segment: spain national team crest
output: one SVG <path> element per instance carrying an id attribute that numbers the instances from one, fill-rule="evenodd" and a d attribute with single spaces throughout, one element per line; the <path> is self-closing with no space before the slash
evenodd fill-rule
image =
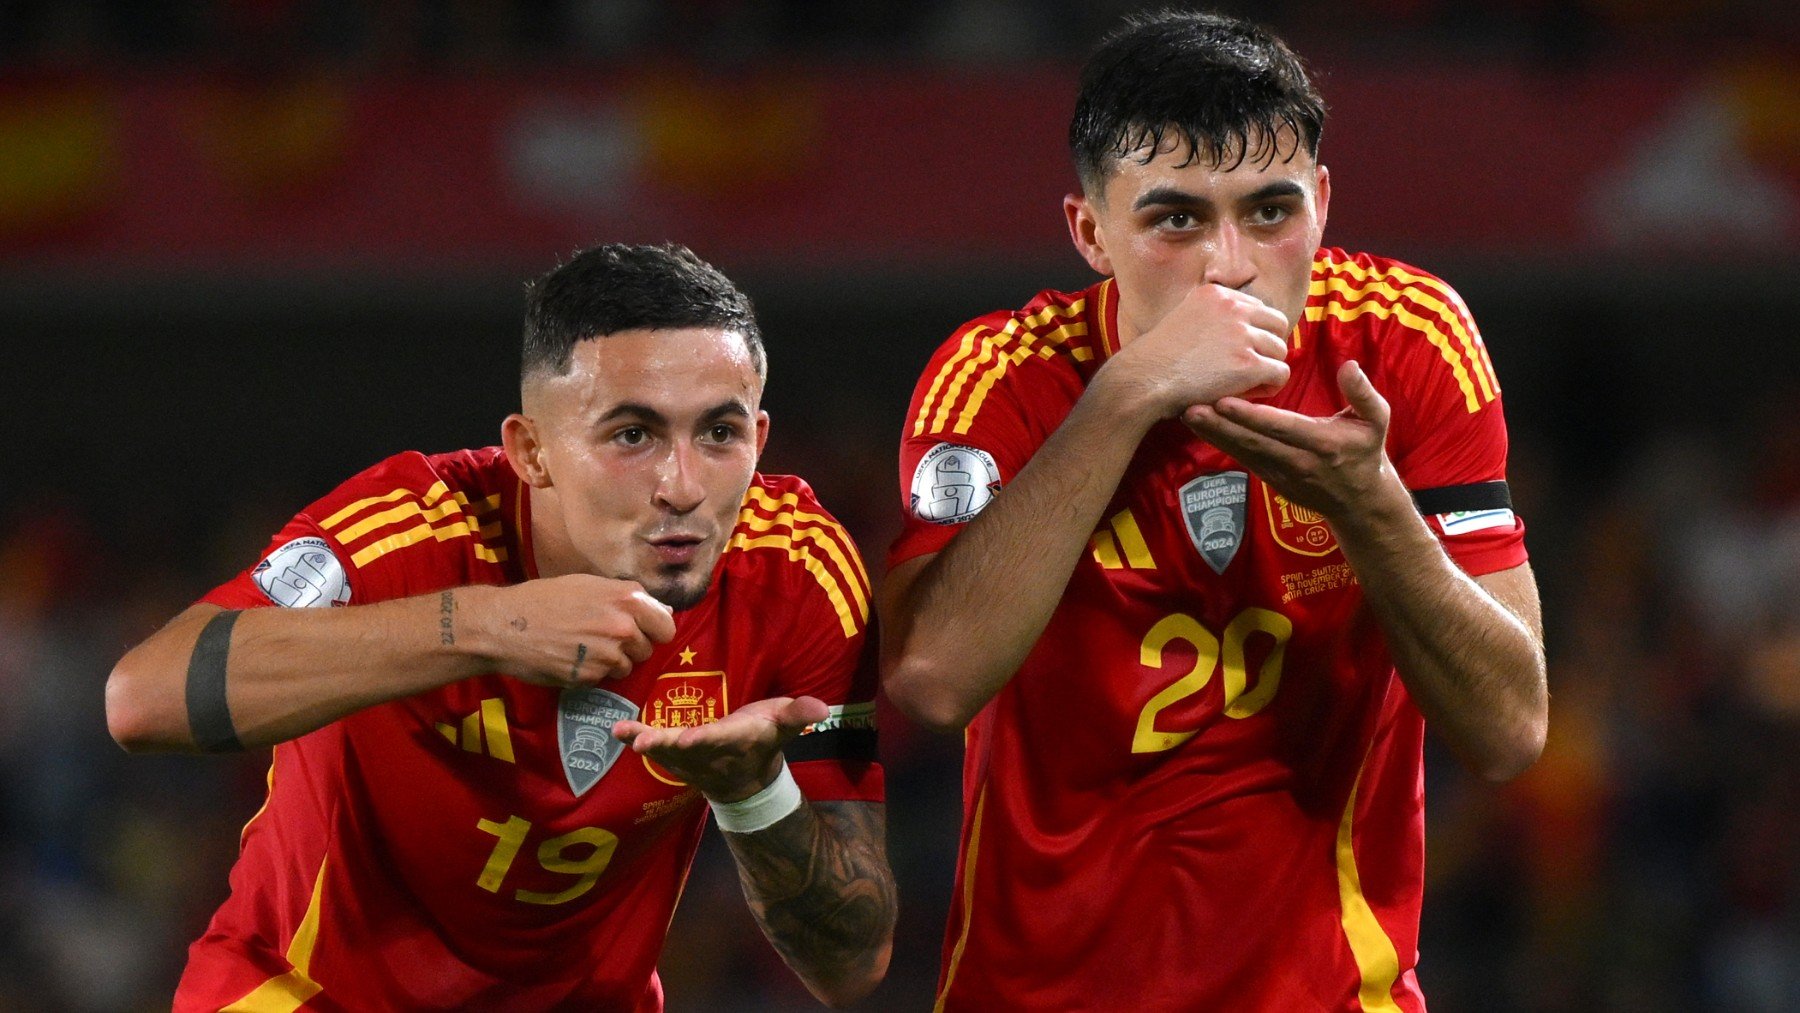
<path id="1" fill-rule="evenodd" d="M 1193 543 L 1205 562 L 1217 573 L 1222 574 L 1240 548 L 1245 530 L 1248 478 L 1245 472 L 1231 471 L 1199 476 L 1182 486 L 1179 492 L 1180 505 L 1187 530 Z"/>
<path id="2" fill-rule="evenodd" d="M 574 687 L 561 691 L 558 708 L 558 743 L 565 775 L 575 795 L 580 796 L 593 787 L 626 750 L 626 745 L 612 737 L 612 729 L 620 720 L 636 720 L 639 709 L 629 700 L 615 693 L 595 687 Z"/>
<path id="3" fill-rule="evenodd" d="M 1336 538 L 1322 515 L 1292 502 L 1264 484 L 1262 491 L 1272 536 L 1277 543 L 1294 552 L 1310 556 L 1326 556 L 1337 550 Z"/>
<path id="4" fill-rule="evenodd" d="M 726 673 L 722 671 L 666 672 L 654 684 L 644 709 L 643 722 L 654 727 L 689 728 L 719 720 L 728 712 L 726 688 Z M 642 758 L 648 771 L 659 780 L 671 785 L 685 786 L 686 782 L 646 756 Z"/>

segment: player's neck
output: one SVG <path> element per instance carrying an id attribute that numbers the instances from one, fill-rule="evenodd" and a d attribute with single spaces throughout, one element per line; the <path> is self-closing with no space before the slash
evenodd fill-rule
<path id="1" fill-rule="evenodd" d="M 530 516 L 532 567 L 538 578 L 556 577 L 582 571 L 563 520 L 559 498 L 554 488 L 540 488 L 532 491 L 532 511 Z"/>

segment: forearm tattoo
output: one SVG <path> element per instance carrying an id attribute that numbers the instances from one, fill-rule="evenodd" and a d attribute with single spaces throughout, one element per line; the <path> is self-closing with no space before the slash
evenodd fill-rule
<path id="1" fill-rule="evenodd" d="M 880 958 L 896 918 L 896 891 L 885 855 L 885 810 L 881 804 L 856 802 L 809 803 L 766 829 L 749 834 L 723 833 L 736 859 L 748 905 L 776 950 L 802 977 L 827 983 L 859 975 Z"/>
<path id="2" fill-rule="evenodd" d="M 457 608 L 453 591 L 446 590 L 441 592 L 439 621 L 440 639 L 441 646 L 451 646 L 455 645 L 454 622 L 454 615 Z"/>

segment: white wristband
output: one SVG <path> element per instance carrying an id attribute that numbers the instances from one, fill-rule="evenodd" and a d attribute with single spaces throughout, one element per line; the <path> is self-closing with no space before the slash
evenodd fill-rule
<path id="1" fill-rule="evenodd" d="M 772 783 L 754 795 L 740 801 L 724 803 L 713 801 L 709 802 L 720 830 L 733 833 L 751 833 L 767 828 L 797 810 L 805 799 L 785 762 L 778 776 Z"/>

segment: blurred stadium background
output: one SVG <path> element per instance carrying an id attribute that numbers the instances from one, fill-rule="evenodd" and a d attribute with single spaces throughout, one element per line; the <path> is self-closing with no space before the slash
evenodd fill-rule
<path id="1" fill-rule="evenodd" d="M 1068 0 L 395 0 L 18 0 L 0 4 L 0 418 L 9 434 L 0 536 L 0 1010 L 164 1009 L 186 947 L 223 896 L 238 827 L 260 804 L 265 759 L 126 758 L 105 736 L 100 688 L 117 654 L 248 560 L 291 512 L 381 455 L 488 444 L 514 401 L 522 280 L 596 240 L 681 240 L 724 267 L 757 298 L 770 340 L 774 434 L 765 468 L 806 475 L 859 538 L 876 571 L 896 525 L 895 437 L 912 381 L 933 346 L 961 319 L 1088 279 L 1064 238 L 1057 203 L 1073 182 L 1062 140 L 1079 62 L 1094 37 L 1133 4 Z M 1474 783 L 1435 753 L 1428 773 L 1430 864 L 1420 975 L 1434 1010 L 1798 1010 L 1800 997 L 1800 277 L 1800 7 L 1724 0 L 1395 0 L 1377 5 L 1291 0 L 1226 6 L 1271 24 L 1313 63 L 1332 111 L 1322 152 L 1336 182 L 1327 242 L 1407 258 L 1451 280 L 1475 310 L 1506 386 L 1514 487 L 1545 596 L 1552 662 L 1552 739 L 1535 769 L 1500 789 Z M 929 1007 L 958 821 L 956 741 L 930 738 L 889 713 L 882 733 L 891 794 L 891 848 L 904 902 L 893 972 L 867 1009 Z M 673 929 L 663 968 L 671 1010 L 775 1010 L 810 1005 L 750 925 L 722 848 L 709 841 Z"/>

